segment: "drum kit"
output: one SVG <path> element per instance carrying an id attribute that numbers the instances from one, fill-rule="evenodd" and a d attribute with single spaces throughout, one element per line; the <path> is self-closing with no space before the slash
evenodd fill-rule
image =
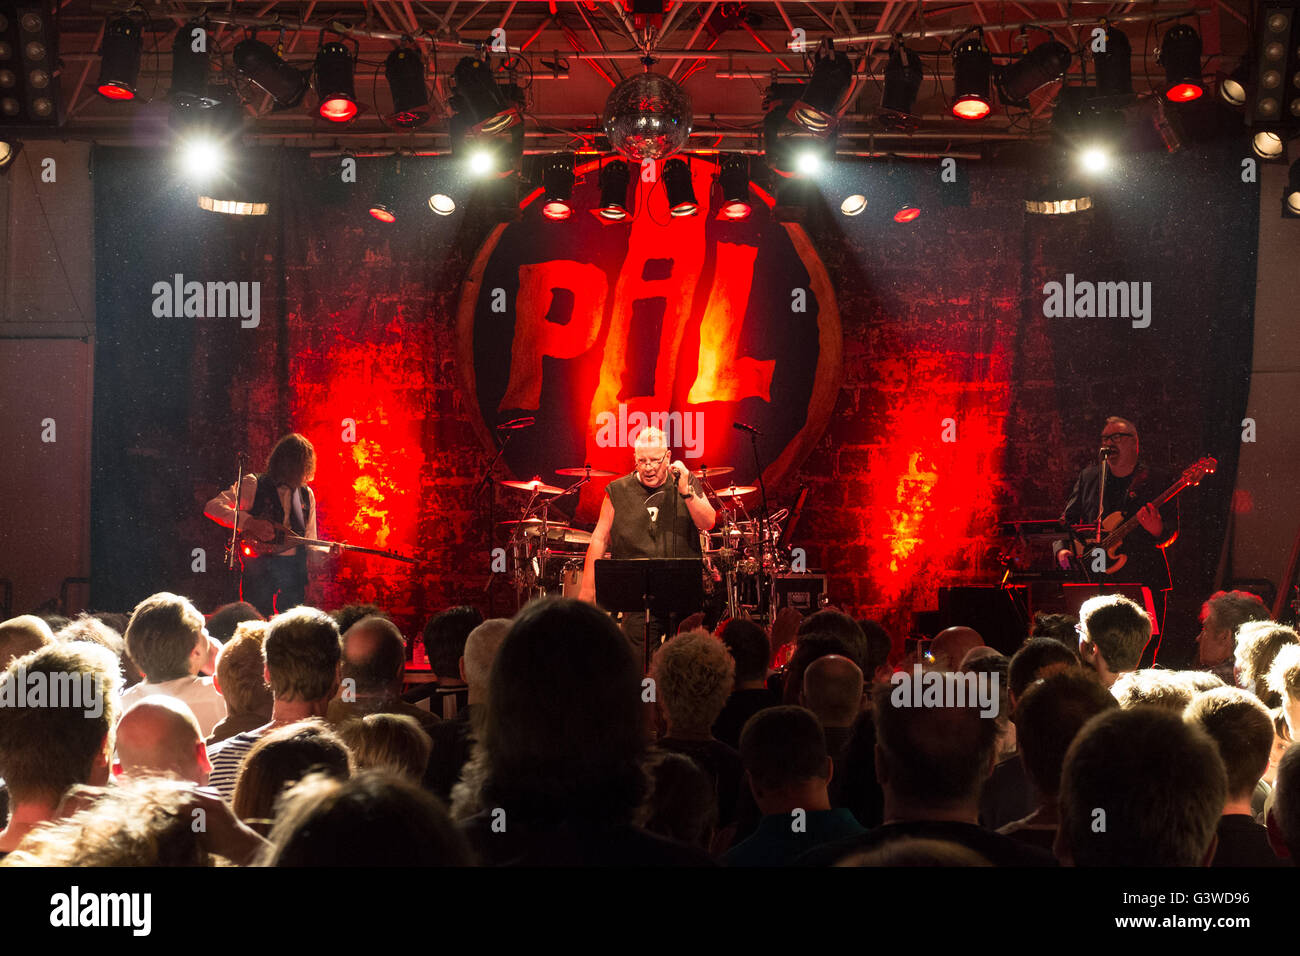
<path id="1" fill-rule="evenodd" d="M 735 472 L 732 466 L 715 466 L 693 470 L 718 514 L 713 530 L 700 533 L 705 594 L 722 598 L 729 616 L 758 616 L 772 606 L 776 575 L 790 571 L 790 550 L 783 542 L 783 528 L 790 514 L 788 508 L 775 512 L 766 520 L 748 510 L 744 499 L 760 490 L 755 486 L 715 485 L 715 481 Z M 500 480 L 499 486 L 529 494 L 516 519 L 497 522 L 498 527 L 508 528 L 509 573 L 520 606 L 537 597 L 557 596 L 577 597 L 580 592 L 586 551 L 593 534 L 550 516 L 550 507 L 592 481 L 615 478 L 616 473 L 585 466 L 556 469 L 556 475 L 579 478 L 566 488 L 547 484 L 536 478 L 528 481 Z"/>

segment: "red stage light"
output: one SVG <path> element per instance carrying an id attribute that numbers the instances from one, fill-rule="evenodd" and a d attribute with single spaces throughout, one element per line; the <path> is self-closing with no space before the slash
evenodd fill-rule
<path id="1" fill-rule="evenodd" d="M 355 117 L 358 108 L 355 102 L 344 97 L 333 97 L 322 102 L 319 109 L 320 115 L 327 120 L 340 123 L 349 121 Z"/>
<path id="2" fill-rule="evenodd" d="M 918 218 L 921 213 L 919 207 L 912 206 L 908 207 L 904 207 L 894 214 L 893 218 L 895 222 L 902 223 L 910 222 Z"/>
<path id="3" fill-rule="evenodd" d="M 243 548 L 243 554 L 250 557 L 253 556 L 253 550 L 250 546 L 246 545 Z"/>
<path id="4" fill-rule="evenodd" d="M 389 209 L 381 205 L 377 205 L 370 208 L 369 212 L 372 217 L 381 222 L 388 223 L 395 222 L 396 218 L 395 214 Z"/>
<path id="5" fill-rule="evenodd" d="M 1203 93 L 1203 88 L 1197 84 L 1184 82 L 1176 84 L 1168 89 L 1165 94 L 1167 99 L 1172 102 L 1188 102 L 1199 98 Z"/>
<path id="6" fill-rule="evenodd" d="M 568 203 L 561 200 L 551 200 L 543 204 L 542 213 L 545 218 L 552 220 L 559 221 L 568 219 L 572 214 L 572 208 Z"/>
<path id="7" fill-rule="evenodd" d="M 123 86 L 112 83 L 105 83 L 98 87 L 99 94 L 107 98 L 117 100 L 130 100 L 135 98 L 135 93 L 131 90 Z"/>
<path id="8" fill-rule="evenodd" d="M 990 113 L 991 108 L 988 102 L 982 98 L 975 96 L 967 96 L 959 99 L 952 105 L 952 114 L 958 118 L 966 120 L 977 120 L 982 119 Z"/>
<path id="9" fill-rule="evenodd" d="M 721 211 L 723 218 L 731 220 L 740 220 L 748 218 L 752 212 L 752 208 L 748 203 L 742 202 L 730 202 L 723 205 Z"/>

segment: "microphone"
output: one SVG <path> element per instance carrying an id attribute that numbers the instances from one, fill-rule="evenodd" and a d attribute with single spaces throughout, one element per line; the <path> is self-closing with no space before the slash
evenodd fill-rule
<path id="1" fill-rule="evenodd" d="M 535 417 L 522 417 L 498 424 L 495 427 L 497 431 L 520 429 L 530 427 L 535 425 L 536 421 Z"/>
<path id="2" fill-rule="evenodd" d="M 761 436 L 762 432 L 753 426 L 738 421 L 733 423 L 733 427 L 734 429 L 748 432 L 756 436 Z"/>
<path id="3" fill-rule="evenodd" d="M 1118 449 L 1112 446 L 1103 446 L 1100 450 L 1100 456 L 1103 458 L 1108 458 L 1118 454 Z"/>

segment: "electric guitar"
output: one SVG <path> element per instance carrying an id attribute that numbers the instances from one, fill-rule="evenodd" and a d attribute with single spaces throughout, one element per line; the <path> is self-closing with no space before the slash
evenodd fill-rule
<path id="1" fill-rule="evenodd" d="M 1099 548 L 1106 553 L 1105 574 L 1113 575 L 1127 563 L 1128 557 L 1118 551 L 1125 537 L 1140 524 L 1136 514 L 1125 519 L 1121 511 L 1115 511 L 1105 517 L 1101 524 L 1104 535 L 1099 539 L 1095 537 L 1085 542 L 1076 541 L 1074 545 L 1076 556 L 1080 557 Z M 1178 480 L 1150 503 L 1158 508 L 1175 497 L 1185 488 L 1198 485 L 1204 477 L 1215 472 L 1218 461 L 1211 457 L 1203 457 L 1184 471 Z"/>
<path id="2" fill-rule="evenodd" d="M 283 525 L 275 525 L 275 535 L 271 540 L 263 541 L 241 532 L 236 548 L 238 553 L 245 557 L 258 557 L 277 554 L 301 546 L 338 547 L 343 550 L 364 553 L 416 565 L 418 560 L 397 553 L 339 542 L 301 537 Z"/>

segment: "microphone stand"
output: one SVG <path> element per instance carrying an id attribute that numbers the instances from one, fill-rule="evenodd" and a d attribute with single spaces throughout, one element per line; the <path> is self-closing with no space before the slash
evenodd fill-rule
<path id="1" fill-rule="evenodd" d="M 775 618 L 776 588 L 775 573 L 769 578 L 765 565 L 766 550 L 770 542 L 770 512 L 766 494 L 762 463 L 757 444 L 757 434 L 750 430 L 750 437 L 757 473 L 757 482 L 760 492 L 760 499 L 762 510 L 760 521 L 761 537 L 759 552 L 759 577 L 760 595 L 766 588 L 768 595 L 768 615 L 769 625 Z"/>
<path id="2" fill-rule="evenodd" d="M 493 476 L 495 468 L 501 459 L 515 431 L 508 430 L 495 455 L 488 466 L 473 493 L 473 499 L 478 499 L 486 488 L 489 494 L 488 507 L 488 519 L 489 559 L 495 539 L 494 509 L 495 505 L 495 483 Z M 489 569 L 488 588 L 488 611 L 490 616 L 494 614 L 495 593 L 490 589 L 493 582 L 492 571 Z"/>

